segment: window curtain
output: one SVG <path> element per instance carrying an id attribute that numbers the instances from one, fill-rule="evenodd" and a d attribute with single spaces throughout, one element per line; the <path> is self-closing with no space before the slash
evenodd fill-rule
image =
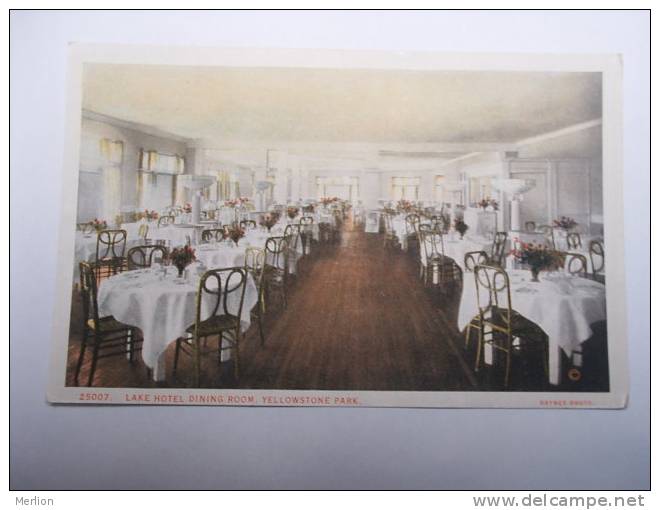
<path id="1" fill-rule="evenodd" d="M 113 225 L 117 223 L 121 207 L 121 166 L 123 162 L 124 145 L 122 141 L 115 141 L 104 138 L 100 140 L 100 152 L 102 157 L 105 161 L 102 171 L 102 195 L 101 199 L 102 205 L 101 211 L 102 217 L 109 225 Z"/>

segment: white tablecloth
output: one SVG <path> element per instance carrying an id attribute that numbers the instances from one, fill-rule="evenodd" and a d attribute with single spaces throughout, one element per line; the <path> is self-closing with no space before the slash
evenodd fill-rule
<path id="1" fill-rule="evenodd" d="M 143 334 L 142 356 L 146 365 L 153 369 L 154 380 L 164 379 L 164 365 L 162 356 L 170 343 L 186 335 L 186 329 L 194 323 L 196 310 L 197 279 L 182 282 L 176 278 L 176 268 L 169 268 L 174 271 L 164 277 L 151 270 L 128 271 L 102 281 L 98 294 L 98 304 L 100 317 L 111 315 L 121 322 L 139 328 Z M 252 277 L 248 276 L 247 284 L 241 318 L 242 327 L 244 331 L 250 326 L 250 312 L 257 302 L 258 293 Z M 229 313 L 237 313 L 240 295 L 237 291 L 230 295 L 228 306 Z"/>
<path id="2" fill-rule="evenodd" d="M 511 308 L 542 328 L 548 336 L 549 348 L 549 379 L 551 384 L 558 384 L 560 377 L 560 349 L 570 356 L 573 351 L 579 348 L 580 344 L 592 336 L 591 324 L 606 319 L 605 286 L 592 280 L 567 275 L 562 272 L 541 273 L 540 282 L 531 282 L 531 272 L 527 270 L 510 270 Z M 464 273 L 463 290 L 459 311 L 458 324 L 460 331 L 478 314 L 478 309 L 474 273 Z M 500 302 L 503 307 L 506 300 L 505 295 Z M 486 292 L 480 292 L 481 295 L 487 298 Z"/>
<path id="3" fill-rule="evenodd" d="M 397 238 L 403 250 L 407 250 L 407 233 L 406 226 L 405 215 L 397 215 L 392 218 L 392 227 Z"/>
<path id="4" fill-rule="evenodd" d="M 203 229 L 186 224 L 179 224 L 177 225 L 172 225 L 153 228 L 150 227 L 147 237 L 149 239 L 153 242 L 164 241 L 172 248 L 176 247 L 183 246 L 187 243 L 189 237 L 192 244 L 195 244 L 197 240 L 197 231 Z"/>
<path id="5" fill-rule="evenodd" d="M 444 237 L 444 246 L 445 256 L 452 258 L 463 270 L 465 269 L 464 264 L 465 254 L 469 252 L 478 251 L 484 251 L 489 255 L 493 241 L 479 237 L 466 236 L 461 240 L 459 234 L 452 232 Z"/>
<path id="6" fill-rule="evenodd" d="M 83 234 L 80 232 L 76 232 L 75 239 L 74 260 L 73 283 L 79 283 L 80 279 L 79 272 L 79 262 L 91 262 L 95 261 L 96 256 L 97 238 L 98 236 L 96 232 L 91 234 Z M 124 252 L 124 256 L 127 254 L 128 250 L 134 246 L 141 244 L 141 239 L 138 238 L 136 233 L 133 237 L 127 233 L 127 239 Z"/>

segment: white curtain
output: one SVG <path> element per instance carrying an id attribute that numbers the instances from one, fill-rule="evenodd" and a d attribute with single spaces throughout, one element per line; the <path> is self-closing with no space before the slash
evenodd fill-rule
<path id="1" fill-rule="evenodd" d="M 121 171 L 119 167 L 115 166 L 106 166 L 103 170 L 103 191 L 102 204 L 103 202 L 102 213 L 103 219 L 111 226 L 116 224 L 116 217 L 120 214 L 121 200 Z"/>

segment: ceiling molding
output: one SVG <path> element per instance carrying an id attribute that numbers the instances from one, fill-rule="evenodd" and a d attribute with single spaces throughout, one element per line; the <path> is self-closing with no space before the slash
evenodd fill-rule
<path id="1" fill-rule="evenodd" d="M 514 144 L 519 147 L 541 142 L 564 136 L 581 131 L 602 125 L 602 118 L 600 118 L 576 124 L 557 130 L 520 140 Z"/>
<path id="2" fill-rule="evenodd" d="M 82 109 L 82 118 L 105 123 L 121 128 L 133 130 L 152 136 L 169 139 L 189 145 L 194 143 L 194 140 L 162 130 L 152 126 L 120 119 L 110 116 L 85 109 Z"/>

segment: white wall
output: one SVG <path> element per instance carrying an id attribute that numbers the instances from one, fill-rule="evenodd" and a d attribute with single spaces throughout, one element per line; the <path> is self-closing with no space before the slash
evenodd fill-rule
<path id="1" fill-rule="evenodd" d="M 114 124 L 109 121 L 102 121 L 83 117 L 81 127 L 80 168 L 78 214 L 78 222 L 83 222 L 100 215 L 102 199 L 102 170 L 106 162 L 100 153 L 99 146 L 100 140 L 105 138 L 115 141 L 122 141 L 124 145 L 123 161 L 121 165 L 121 207 L 137 207 L 137 170 L 139 166 L 138 158 L 140 149 L 155 150 L 164 153 L 186 155 L 186 144 L 180 141 L 152 135 L 136 130 Z M 114 218 L 104 218 L 109 222 Z"/>

